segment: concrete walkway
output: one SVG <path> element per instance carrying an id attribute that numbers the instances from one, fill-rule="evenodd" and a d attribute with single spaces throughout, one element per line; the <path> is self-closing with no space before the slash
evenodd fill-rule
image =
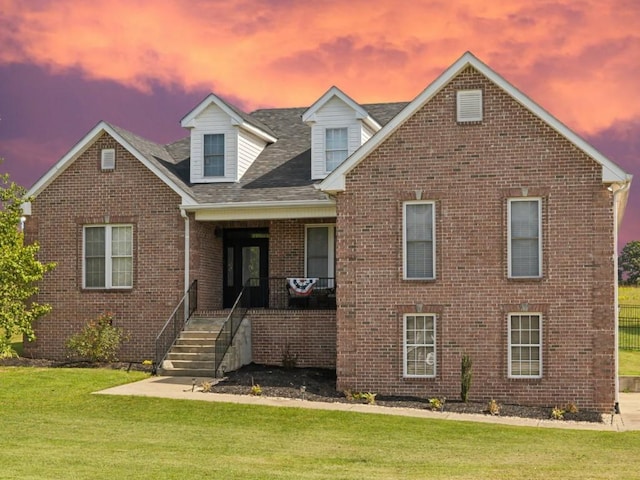
<path id="1" fill-rule="evenodd" d="M 141 381 L 127 384 L 101 391 L 95 394 L 153 397 L 257 405 L 357 412 L 406 416 L 421 418 L 440 419 L 532 427 L 611 431 L 625 431 L 640 430 L 640 393 L 620 393 L 620 415 L 604 415 L 604 423 L 579 422 L 529 419 L 513 417 L 497 417 L 486 415 L 453 413 L 453 412 L 434 412 L 427 410 L 378 406 L 374 405 L 341 403 L 315 402 L 296 399 L 225 394 L 203 393 L 199 385 L 204 381 L 200 378 L 194 386 L 191 379 L 186 377 L 151 377 Z"/>

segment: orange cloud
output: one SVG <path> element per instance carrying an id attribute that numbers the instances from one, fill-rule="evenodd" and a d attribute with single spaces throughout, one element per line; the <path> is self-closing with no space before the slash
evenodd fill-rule
<path id="1" fill-rule="evenodd" d="M 97 3 L 65 0 L 26 2 L 19 0 L 0 0 L 4 26 L 0 25 L 0 63 L 31 63 L 48 66 L 53 72 L 79 68 L 88 79 L 108 79 L 145 91 L 157 83 L 187 90 L 207 88 L 227 98 L 239 98 L 246 107 L 308 105 L 334 83 L 360 102 L 410 100 L 467 49 L 474 53 L 552 113 L 583 134 L 603 130 L 617 121 L 640 118 L 640 37 L 636 31 L 640 21 L 640 3 L 635 0 L 583 1 L 564 0 L 526 5 L 507 0 L 480 2 L 472 0 L 390 2 L 385 0 L 317 0 L 313 2 L 241 0 L 223 2 L 168 0 L 142 1 L 114 0 Z"/>

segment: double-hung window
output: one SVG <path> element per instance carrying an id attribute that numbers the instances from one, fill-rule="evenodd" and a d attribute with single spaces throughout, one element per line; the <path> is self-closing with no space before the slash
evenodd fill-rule
<path id="1" fill-rule="evenodd" d="M 542 316 L 539 314 L 509 314 L 508 336 L 509 340 L 508 351 L 508 375 L 512 378 L 540 378 L 542 375 Z"/>
<path id="2" fill-rule="evenodd" d="M 223 177 L 225 174 L 225 147 L 224 134 L 204 134 L 204 176 L 208 177 L 211 176 Z"/>
<path id="3" fill-rule="evenodd" d="M 327 172 L 331 172 L 347 158 L 348 154 L 348 128 L 326 128 L 326 135 L 325 150 L 326 160 L 325 167 Z"/>
<path id="4" fill-rule="evenodd" d="M 86 226 L 83 230 L 83 258 L 84 288 L 131 288 L 133 284 L 133 243 L 132 233 L 133 227 L 129 225 L 103 225 L 101 226 Z"/>
<path id="5" fill-rule="evenodd" d="M 519 198 L 508 200 L 508 277 L 513 278 L 540 278 L 542 274 L 542 246 L 541 211 L 541 198 Z"/>
<path id="6" fill-rule="evenodd" d="M 435 279 L 435 207 L 434 202 L 413 201 L 404 203 L 403 224 L 403 274 L 405 279 Z"/>
<path id="7" fill-rule="evenodd" d="M 404 317 L 404 377 L 434 377 L 436 373 L 436 316 L 432 314 L 406 314 Z"/>
<path id="8" fill-rule="evenodd" d="M 306 227 L 305 250 L 305 273 L 306 277 L 317 278 L 321 279 L 318 286 L 332 288 L 334 284 L 335 266 L 335 227 L 332 225 L 309 225 Z"/>

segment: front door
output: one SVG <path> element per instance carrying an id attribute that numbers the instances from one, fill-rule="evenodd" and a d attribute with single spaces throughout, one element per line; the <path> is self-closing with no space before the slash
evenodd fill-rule
<path id="1" fill-rule="evenodd" d="M 224 293 L 224 308 L 232 307 L 243 287 L 248 287 L 245 293 L 249 299 L 249 307 L 268 307 L 268 229 L 226 229 L 224 233 L 224 277 L 223 281 Z"/>

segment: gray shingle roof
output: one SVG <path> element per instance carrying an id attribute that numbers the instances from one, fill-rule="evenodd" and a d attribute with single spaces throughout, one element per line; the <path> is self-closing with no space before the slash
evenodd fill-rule
<path id="1" fill-rule="evenodd" d="M 298 200 L 321 200 L 327 198 L 326 194 L 317 190 L 313 185 L 319 181 L 311 180 L 311 164 L 310 127 L 302 122 L 301 115 L 308 107 L 295 108 L 260 109 L 248 114 L 242 113 L 243 119 L 274 135 L 279 140 L 267 146 L 250 167 L 238 183 L 222 183 L 190 184 L 189 177 L 190 138 L 187 137 L 167 145 L 159 145 L 118 127 L 110 125 L 146 158 L 158 166 L 166 175 L 200 203 L 206 204 L 236 202 L 268 202 Z M 400 103 L 372 104 L 362 106 L 382 125 L 386 124 L 406 106 L 406 102 Z"/>

